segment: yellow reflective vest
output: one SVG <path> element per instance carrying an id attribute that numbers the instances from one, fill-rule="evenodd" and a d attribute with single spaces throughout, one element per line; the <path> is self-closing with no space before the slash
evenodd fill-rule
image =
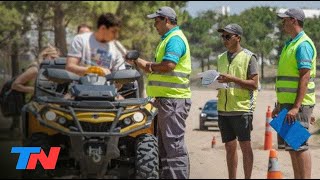
<path id="1" fill-rule="evenodd" d="M 191 71 L 191 62 L 189 45 L 187 40 L 185 36 L 181 30 L 176 30 L 171 33 L 163 40 L 159 44 L 156 51 L 155 58 L 157 63 L 160 63 L 162 61 L 165 54 L 165 49 L 168 42 L 171 37 L 178 35 L 184 42 L 186 46 L 186 53 L 180 58 L 178 63 L 177 63 L 175 68 L 172 72 L 164 73 L 159 72 L 155 72 L 148 74 L 147 81 L 148 79 L 146 90 L 148 96 L 153 97 L 179 98 L 191 98 L 190 82 L 189 78 Z"/>
<path id="2" fill-rule="evenodd" d="M 296 41 L 292 42 L 284 47 L 282 50 L 278 66 L 278 71 L 276 83 L 277 99 L 280 104 L 287 103 L 294 104 L 297 95 L 298 89 L 299 79 L 299 71 L 296 56 L 297 48 L 302 42 L 306 41 L 310 43 L 314 51 L 314 57 L 313 55 L 311 70 L 310 75 L 310 79 L 307 86 L 308 87 L 307 92 L 302 102 L 302 105 L 314 105 L 316 100 L 315 93 L 315 86 L 314 79 L 316 76 L 316 56 L 317 52 L 313 42 L 305 33 Z"/>
<path id="3" fill-rule="evenodd" d="M 257 90 L 252 90 L 246 89 L 234 83 L 228 83 L 229 88 L 225 89 L 218 89 L 218 111 L 231 112 L 237 111 L 240 112 L 253 112 L 255 108 L 257 92 Z M 218 71 L 221 73 L 229 74 L 244 80 L 248 79 L 247 78 L 247 72 L 249 63 L 253 53 L 246 49 L 244 49 L 237 54 L 230 65 L 227 56 L 227 52 L 221 54 L 218 58 Z"/>

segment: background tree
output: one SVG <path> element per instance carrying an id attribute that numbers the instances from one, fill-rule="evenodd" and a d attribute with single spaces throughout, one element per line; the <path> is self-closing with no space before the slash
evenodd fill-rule
<path id="1" fill-rule="evenodd" d="M 213 25 L 217 23 L 218 15 L 214 11 L 209 10 L 199 14 L 198 17 L 193 18 L 189 16 L 188 21 L 182 25 L 182 28 L 185 29 L 185 33 L 189 41 L 191 51 L 191 55 L 194 59 L 192 60 L 200 61 L 202 72 L 205 70 L 205 65 L 207 65 L 210 70 L 209 64 L 210 66 L 209 60 L 211 55 L 216 56 L 215 52 L 219 51 L 222 48 L 218 34 L 212 29 Z"/>
<path id="2" fill-rule="evenodd" d="M 131 1 L 121 1 L 117 10 L 116 14 L 122 19 L 123 25 L 121 29 L 120 38 L 121 42 L 129 49 L 135 49 L 140 51 L 142 56 L 148 60 L 154 60 L 154 52 L 158 42 L 160 41 L 160 37 L 153 25 L 154 25 L 154 21 L 146 17 L 147 15 L 155 12 L 159 8 L 163 6 L 170 6 L 176 11 L 178 19 L 178 25 L 182 24 L 186 20 L 187 14 L 182 8 L 186 5 L 186 1 Z"/>
<path id="3" fill-rule="evenodd" d="M 5 58 L 11 59 L 11 76 L 16 76 L 20 72 L 20 68 L 18 58 L 20 52 L 25 50 L 25 48 L 22 48 L 25 42 L 23 37 L 26 32 L 30 29 L 30 25 L 27 20 L 28 15 L 27 17 L 26 13 L 27 9 L 25 6 L 18 6 L 21 8 L 17 8 L 15 2 L 0 2 L 0 20 L 2 24 L 0 27 L 0 49 L 7 55 Z M 9 73 L 10 68 L 6 65 L 9 65 L 8 61 L 4 63 L 6 68 L 3 72 L 5 74 Z"/>

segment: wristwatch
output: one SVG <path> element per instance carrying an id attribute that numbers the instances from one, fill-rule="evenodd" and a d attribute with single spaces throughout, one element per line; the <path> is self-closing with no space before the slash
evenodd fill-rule
<path id="1" fill-rule="evenodd" d="M 149 63 L 145 65 L 147 66 L 146 67 L 149 71 L 151 74 L 153 72 L 152 68 L 152 64 L 154 63 Z"/>

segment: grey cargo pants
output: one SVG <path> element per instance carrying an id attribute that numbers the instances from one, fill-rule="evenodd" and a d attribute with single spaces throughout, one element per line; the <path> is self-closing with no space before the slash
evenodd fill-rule
<path id="1" fill-rule="evenodd" d="M 191 105 L 191 99 L 161 98 L 156 98 L 155 105 L 158 109 L 157 122 L 157 135 L 159 144 L 160 162 L 161 167 L 160 176 L 161 179 L 189 179 L 189 171 L 190 167 L 189 158 L 186 145 L 184 139 L 185 134 L 186 122 Z"/>

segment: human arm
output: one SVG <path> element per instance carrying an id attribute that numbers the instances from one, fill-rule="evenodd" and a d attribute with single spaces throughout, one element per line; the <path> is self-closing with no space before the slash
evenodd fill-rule
<path id="1" fill-rule="evenodd" d="M 71 56 L 67 57 L 66 67 L 66 71 L 67 70 L 74 73 L 79 75 L 82 76 L 84 75 L 88 68 L 89 67 L 84 67 L 79 65 L 80 61 L 80 59 L 75 57 L 69 57 Z"/>
<path id="2" fill-rule="evenodd" d="M 176 64 L 171 61 L 165 60 L 164 60 L 160 63 L 153 63 L 149 61 L 143 60 L 145 59 L 138 58 L 135 62 L 132 60 L 127 60 L 128 63 L 132 65 L 134 65 L 138 67 L 143 70 L 143 71 L 147 73 L 156 72 L 160 72 L 164 73 L 173 71 L 176 65 Z"/>
<path id="3" fill-rule="evenodd" d="M 252 75 L 245 80 L 239 78 L 228 74 L 219 74 L 221 75 L 217 78 L 219 83 L 226 83 L 233 82 L 237 84 L 246 89 L 252 90 L 256 90 L 258 87 L 258 75 Z"/>
<path id="4" fill-rule="evenodd" d="M 139 57 L 135 64 L 132 60 L 131 62 L 127 60 L 129 64 L 137 66 L 149 74 L 151 71 L 156 72 L 160 72 L 164 73 L 173 71 L 175 68 L 180 59 L 186 52 L 186 46 L 183 40 L 178 36 L 173 36 L 168 42 L 166 46 L 165 53 L 163 59 L 160 63 L 152 63 L 149 61 L 144 60 L 140 58 Z"/>
<path id="5" fill-rule="evenodd" d="M 31 67 L 29 68 L 15 79 L 15 80 L 12 84 L 11 88 L 14 90 L 21 92 L 28 93 L 34 93 L 34 88 L 35 87 L 26 85 L 29 81 L 34 81 L 36 78 L 38 73 L 38 69 L 35 67 Z"/>
<path id="6" fill-rule="evenodd" d="M 225 83 L 232 82 L 237 84 L 246 89 L 252 90 L 256 90 L 258 87 L 259 79 L 258 72 L 258 68 L 257 64 L 256 57 L 253 55 L 250 60 L 248 67 L 247 77 L 249 77 L 245 80 L 241 79 L 237 77 L 227 74 L 220 74 L 220 75 L 217 80 L 221 83 Z"/>
<path id="7" fill-rule="evenodd" d="M 310 69 L 305 69 L 305 68 L 299 70 L 299 79 L 297 95 L 293 106 L 288 112 L 286 118 L 289 123 L 294 122 L 299 111 L 299 109 L 306 94 L 308 88 L 308 84 L 310 77 Z"/>
<path id="8" fill-rule="evenodd" d="M 83 64 L 87 64 L 94 65 L 96 64 L 92 64 L 90 53 L 90 44 L 86 44 L 88 43 L 88 38 L 89 38 L 94 35 L 87 34 L 83 34 L 85 35 L 76 35 L 72 42 L 70 50 L 68 54 L 66 68 L 69 71 L 79 75 L 82 76 L 87 72 L 88 67 L 84 66 L 81 65 Z M 110 72 L 107 68 L 103 68 L 106 74 L 110 73 Z"/>
<path id="9" fill-rule="evenodd" d="M 297 63 L 299 71 L 299 78 L 297 94 L 293 107 L 289 111 L 286 117 L 286 118 L 289 123 L 294 122 L 299 111 L 299 109 L 306 94 L 308 90 L 308 83 L 310 79 L 310 75 L 312 66 L 312 60 L 314 55 L 314 51 L 310 43 L 306 41 L 300 44 L 297 49 L 296 55 Z"/>

